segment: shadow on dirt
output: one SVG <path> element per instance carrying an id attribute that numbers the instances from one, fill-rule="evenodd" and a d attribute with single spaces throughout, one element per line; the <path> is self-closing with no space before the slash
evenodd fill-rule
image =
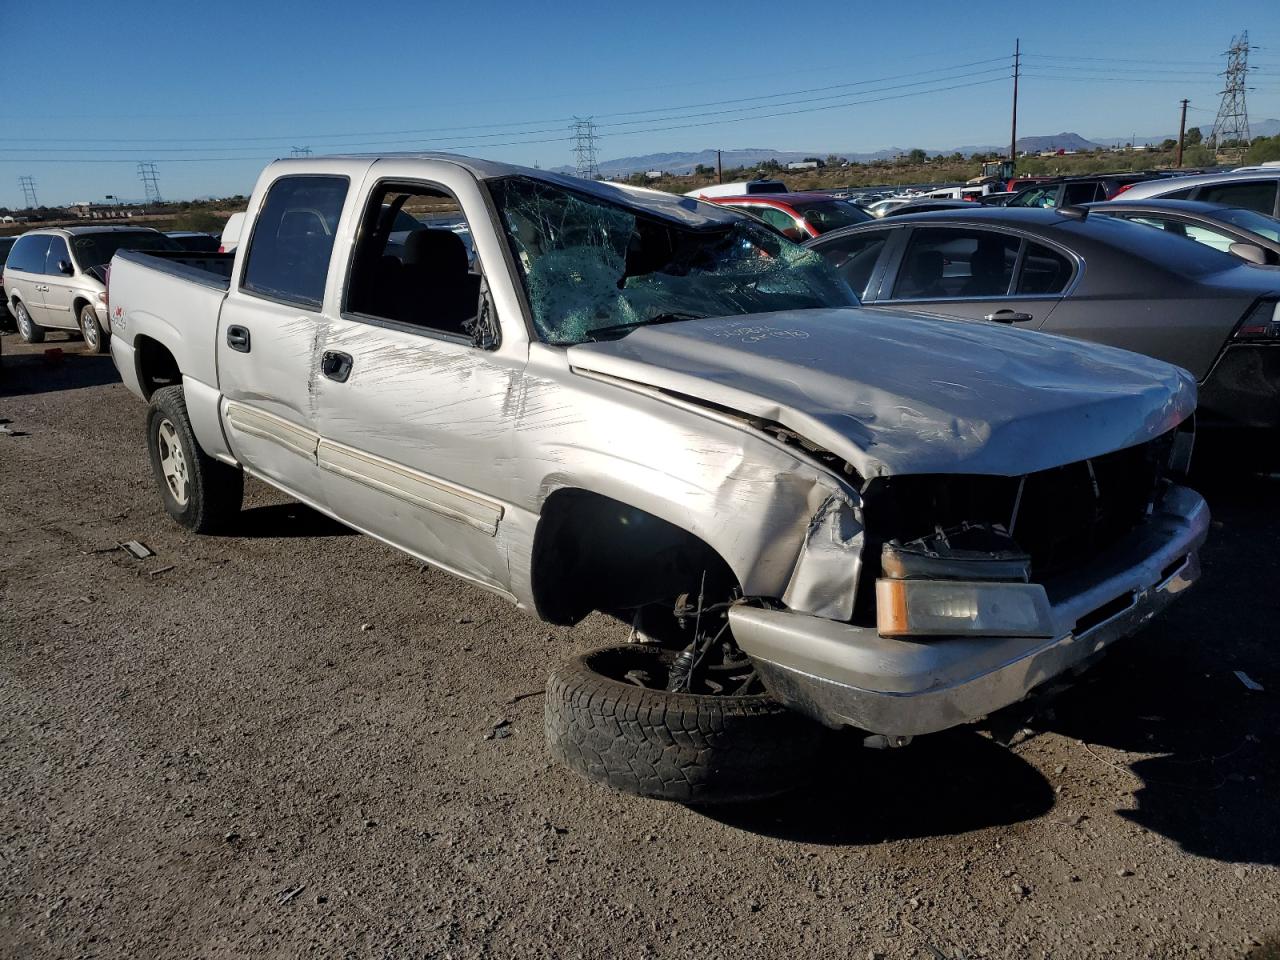
<path id="1" fill-rule="evenodd" d="M 229 528 L 213 535 L 222 537 L 263 539 L 276 538 L 310 538 L 352 536 L 356 531 L 301 503 L 285 503 L 254 507 L 243 510 L 234 523 Z"/>
<path id="2" fill-rule="evenodd" d="M 956 730 L 917 740 L 905 750 L 873 751 L 862 747 L 860 736 L 840 737 L 830 759 L 830 773 L 784 797 L 753 804 L 719 808 L 702 808 L 700 812 L 727 825 L 786 840 L 820 844 L 872 844 L 884 841 L 952 834 L 1019 822 L 1042 816 L 1054 806 L 1054 789 L 1036 769 L 1003 746 L 970 730 Z"/>
<path id="3" fill-rule="evenodd" d="M 0 359 L 0 396 L 13 397 L 89 387 L 121 381 L 110 356 L 86 353 L 82 342 L 72 339 L 58 339 L 51 335 L 49 341 L 37 348 L 21 345 L 24 350 L 38 349 L 42 352 L 12 352 L 21 342 L 16 336 L 4 337 L 4 352 Z"/>

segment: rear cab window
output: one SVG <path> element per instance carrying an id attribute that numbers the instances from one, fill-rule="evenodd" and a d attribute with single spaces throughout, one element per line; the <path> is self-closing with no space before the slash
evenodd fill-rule
<path id="1" fill-rule="evenodd" d="M 338 224 L 349 187 L 349 179 L 344 176 L 316 175 L 295 175 L 278 178 L 270 187 L 253 228 L 243 270 L 241 289 L 248 293 L 288 304 L 315 309 L 321 306 Z"/>

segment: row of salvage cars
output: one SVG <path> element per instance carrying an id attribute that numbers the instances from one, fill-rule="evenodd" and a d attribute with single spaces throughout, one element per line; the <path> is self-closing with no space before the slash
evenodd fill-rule
<path id="1" fill-rule="evenodd" d="M 569 659 L 551 671 L 544 719 L 551 753 L 585 776 L 641 795 L 701 803 L 747 800 L 785 791 L 818 766 L 832 730 L 856 730 L 872 745 L 896 745 L 991 714 L 1075 673 L 1153 618 L 1196 580 L 1209 510 L 1187 483 L 1200 381 L 1204 426 L 1275 427 L 1280 273 L 1148 226 L 1085 210 L 972 209 L 859 224 L 798 244 L 754 218 L 709 202 L 451 155 L 279 160 L 264 172 L 249 203 L 242 243 L 219 269 L 128 251 L 111 264 L 112 355 L 127 387 L 149 402 L 147 439 L 164 508 L 190 530 L 209 531 L 238 510 L 242 474 L 260 477 L 358 529 L 473 581 L 553 623 L 573 623 L 599 609 L 631 625 L 631 642 Z M 450 207 L 469 231 L 471 255 L 427 224 L 394 242 L 398 214 L 419 206 Z M 397 297 L 381 296 L 382 277 L 394 278 Z"/>

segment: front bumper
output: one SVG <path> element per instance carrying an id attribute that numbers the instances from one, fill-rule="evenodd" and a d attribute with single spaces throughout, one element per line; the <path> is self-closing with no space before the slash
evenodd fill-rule
<path id="1" fill-rule="evenodd" d="M 889 736 L 910 736 L 938 731 L 974 720 L 1020 700 L 1058 675 L 1084 666 L 1113 642 L 1137 631 L 1199 577 L 1198 549 L 1208 533 L 1209 511 L 1202 497 L 1185 487 L 1172 487 L 1154 513 L 1140 527 L 1086 569 L 1047 586 L 1054 625 L 1053 638 L 961 637 L 896 640 L 881 637 L 877 630 L 786 611 L 744 606 L 732 607 L 729 615 L 735 641 L 755 662 L 767 689 L 781 702 L 831 727 L 849 726 Z"/>

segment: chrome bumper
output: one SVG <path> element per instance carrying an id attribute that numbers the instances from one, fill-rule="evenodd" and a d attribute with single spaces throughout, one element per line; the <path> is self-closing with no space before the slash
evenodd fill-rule
<path id="1" fill-rule="evenodd" d="M 730 609 L 730 621 L 736 642 L 754 660 L 767 688 L 781 702 L 831 727 L 849 726 L 889 736 L 921 735 L 969 722 L 1020 700 L 1053 678 L 1089 662 L 1113 642 L 1136 632 L 1200 576 L 1197 551 L 1209 530 L 1209 511 L 1204 499 L 1192 490 L 1176 486 L 1168 491 L 1156 511 L 1131 535 L 1086 569 L 1054 584 L 1050 592 L 1054 638 L 978 637 L 927 638 L 917 641 L 886 639 L 872 629 L 785 611 L 742 606 Z"/>

